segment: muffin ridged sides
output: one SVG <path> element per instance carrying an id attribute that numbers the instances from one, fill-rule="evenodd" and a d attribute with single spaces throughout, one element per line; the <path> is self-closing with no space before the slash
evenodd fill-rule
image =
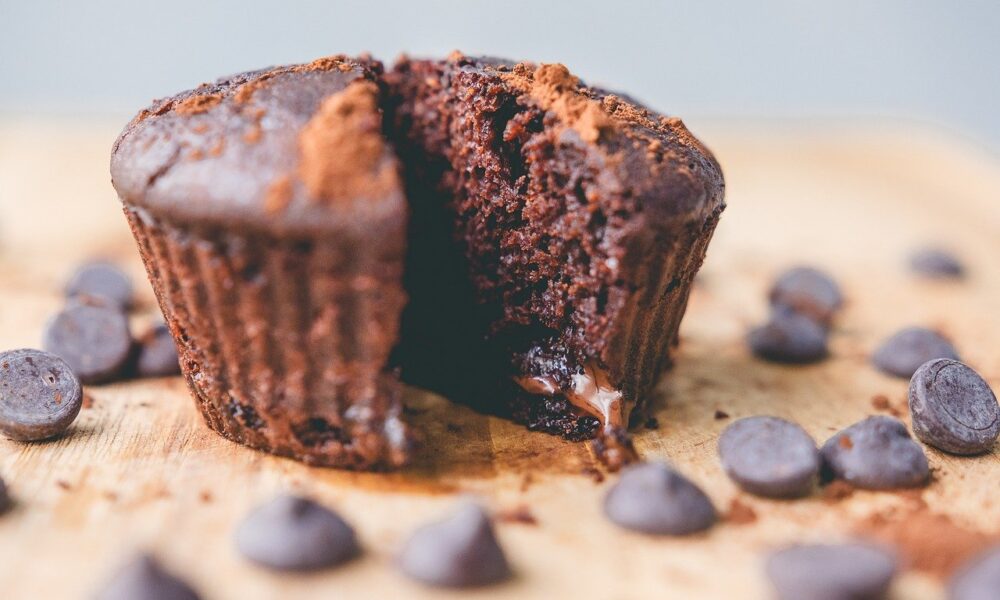
<path id="1" fill-rule="evenodd" d="M 410 437 L 401 419 L 400 386 L 395 376 L 384 368 L 397 335 L 399 314 L 405 301 L 396 244 L 385 247 L 337 235 L 309 238 L 278 238 L 263 233 L 177 223 L 126 204 L 125 211 L 162 310 L 178 345 L 183 372 L 209 427 L 234 441 L 312 464 L 362 469 L 400 466 L 406 461 Z"/>

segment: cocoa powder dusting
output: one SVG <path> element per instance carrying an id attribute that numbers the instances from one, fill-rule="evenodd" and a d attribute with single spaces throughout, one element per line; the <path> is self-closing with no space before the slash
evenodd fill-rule
<path id="1" fill-rule="evenodd" d="M 267 86 L 269 81 L 278 73 L 272 72 L 266 72 L 252 80 L 245 83 L 239 86 L 233 95 L 233 102 L 238 105 L 247 104 L 250 100 L 255 92 Z"/>
<path id="2" fill-rule="evenodd" d="M 288 175 L 283 175 L 278 177 L 272 182 L 268 188 L 265 199 L 265 211 L 269 214 L 275 214 L 283 211 L 290 201 L 292 196 L 293 188 L 293 183 L 292 178 Z"/>
<path id="3" fill-rule="evenodd" d="M 623 100 L 614 95 L 609 95 L 602 99 L 601 105 L 607 113 L 622 121 L 643 126 L 650 129 L 657 129 L 657 123 L 650 116 L 648 111 Z"/>
<path id="4" fill-rule="evenodd" d="M 203 113 L 220 103 L 223 98 L 221 94 L 210 94 L 192 95 L 176 103 L 174 107 L 174 113 L 185 116 Z"/>
<path id="5" fill-rule="evenodd" d="M 330 71 L 336 69 L 342 72 L 348 72 L 354 68 L 354 64 L 344 54 L 340 54 L 319 58 L 301 66 L 293 68 L 295 72 L 318 71 Z"/>
<path id="6" fill-rule="evenodd" d="M 384 148 L 381 130 L 381 119 L 377 104 L 377 89 L 372 82 L 356 81 L 341 92 L 326 99 L 316 113 L 304 127 L 299 136 L 300 159 L 299 175 L 313 201 L 327 202 L 365 197 L 371 199 L 383 197 L 399 187 L 398 174 L 394 164 L 384 159 Z"/>
<path id="7" fill-rule="evenodd" d="M 954 522 L 949 516 L 928 511 L 925 506 L 919 505 L 902 513 L 880 513 L 867 517 L 858 524 L 858 531 L 897 548 L 910 567 L 943 578 L 948 576 L 967 560 L 1000 540 L 1000 536 L 987 534 L 967 528 Z"/>
<path id="8" fill-rule="evenodd" d="M 596 142 L 599 138 L 602 130 L 613 127 L 613 122 L 598 103 L 579 91 L 579 80 L 562 64 L 544 64 L 535 68 L 532 64 L 520 63 L 509 72 L 503 72 L 499 74 L 505 82 L 534 99 L 545 110 L 554 113 L 568 126 L 574 129 L 585 142 Z"/>
<path id="9" fill-rule="evenodd" d="M 737 498 L 733 498 L 730 504 L 725 517 L 726 522 L 731 524 L 738 525 L 750 524 L 757 521 L 757 515 L 754 509 Z"/>
<path id="10" fill-rule="evenodd" d="M 209 150 L 209 154 L 214 157 L 217 157 L 221 155 L 225 147 L 225 142 L 224 138 L 220 138 Z"/>
<path id="11" fill-rule="evenodd" d="M 262 130 L 259 123 L 252 123 L 250 127 L 243 133 L 243 140 L 249 144 L 254 144 L 260 141 L 262 134 Z"/>

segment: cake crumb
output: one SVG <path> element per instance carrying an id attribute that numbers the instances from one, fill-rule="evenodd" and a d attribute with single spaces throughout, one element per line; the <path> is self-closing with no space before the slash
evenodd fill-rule
<path id="1" fill-rule="evenodd" d="M 724 420 L 729 418 L 731 416 L 727 412 L 717 409 L 716 409 L 714 413 L 714 420 Z"/>

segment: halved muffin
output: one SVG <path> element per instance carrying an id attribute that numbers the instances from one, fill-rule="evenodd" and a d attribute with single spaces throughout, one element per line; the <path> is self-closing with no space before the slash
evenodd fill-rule
<path id="1" fill-rule="evenodd" d="M 398 377 L 478 408 L 504 413 L 536 429 L 576 439 L 597 438 L 599 455 L 613 468 L 631 457 L 626 430 L 635 407 L 641 408 L 668 361 L 691 286 L 724 205 L 722 173 L 711 154 L 674 118 L 661 117 L 625 97 L 585 86 L 564 67 L 469 58 L 457 53 L 442 61 L 402 59 L 388 75 L 375 60 L 340 57 L 243 74 L 155 103 L 128 126 L 113 151 L 112 174 L 166 318 L 180 346 L 183 370 L 211 427 L 239 442 L 313 463 L 358 468 L 400 466 L 408 456 L 411 438 L 402 420 Z"/>
<path id="2" fill-rule="evenodd" d="M 406 300 L 402 279 L 407 213 L 397 160 L 382 135 L 380 63 L 337 56 L 306 64 L 240 74 L 155 103 L 131 122 L 113 147 L 111 174 L 167 322 L 178 344 L 183 372 L 208 424 L 219 433 L 244 444 L 311 463 L 356 468 L 400 466 L 407 460 L 410 436 L 401 418 L 400 383 L 386 363 L 398 336 L 400 313 Z"/>
<path id="3" fill-rule="evenodd" d="M 625 97 L 584 85 L 562 65 L 537 65 L 454 55 L 443 61 L 402 59 L 387 77 L 390 82 L 392 129 L 407 176 L 407 190 L 412 213 L 406 283 L 411 300 L 404 313 L 401 343 L 395 354 L 405 380 L 481 406 L 487 402 L 533 428 L 579 440 L 596 436 L 598 453 L 612 467 L 630 458 L 626 431 L 633 408 L 641 408 L 668 362 L 690 289 L 723 207 L 724 182 L 717 162 L 677 119 L 660 116 Z"/>

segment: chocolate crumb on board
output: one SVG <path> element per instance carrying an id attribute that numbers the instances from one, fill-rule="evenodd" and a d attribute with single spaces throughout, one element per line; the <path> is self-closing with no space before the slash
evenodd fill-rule
<path id="1" fill-rule="evenodd" d="M 821 488 L 821 494 L 824 501 L 833 503 L 841 501 L 851 497 L 857 489 L 855 487 L 843 480 L 835 480 Z"/>
<path id="2" fill-rule="evenodd" d="M 524 505 L 519 505 L 511 509 L 499 511 L 494 515 L 494 519 L 499 522 L 529 525 L 537 525 L 538 521 L 528 506 Z"/>
<path id="3" fill-rule="evenodd" d="M 605 474 L 595 467 L 588 466 L 581 469 L 581 474 L 589 477 L 596 483 L 602 483 L 605 479 Z"/>
<path id="4" fill-rule="evenodd" d="M 891 403 L 890 399 L 885 394 L 877 394 L 871 398 L 871 405 L 874 410 L 887 413 L 895 417 L 899 417 L 903 416 L 903 411 L 902 411 Z"/>
<path id="5" fill-rule="evenodd" d="M 758 520 L 758 516 L 753 507 L 741 501 L 738 497 L 734 497 L 730 502 L 729 506 L 724 518 L 726 523 L 737 525 L 744 525 L 753 523 Z"/>
<path id="6" fill-rule="evenodd" d="M 932 512 L 923 502 L 908 509 L 892 512 L 879 512 L 864 518 L 855 525 L 859 533 L 895 546 L 911 568 L 940 577 L 948 576 L 967 560 L 994 544 L 1000 542 L 1000 536 L 987 534 L 957 523 L 949 515 Z"/>
<path id="7" fill-rule="evenodd" d="M 730 414 L 722 410 L 716 409 L 713 416 L 715 420 L 722 420 L 730 418 Z"/>

